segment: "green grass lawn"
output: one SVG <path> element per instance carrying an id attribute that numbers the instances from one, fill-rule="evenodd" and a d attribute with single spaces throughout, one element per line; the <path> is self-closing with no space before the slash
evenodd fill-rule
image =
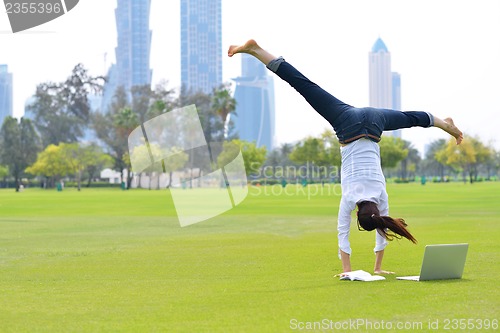
<path id="1" fill-rule="evenodd" d="M 500 186 L 500 182 L 469 184 L 395 184 L 388 187 L 392 216 L 405 218 L 419 242 L 416 246 L 405 240 L 391 242 L 385 251 L 384 268 L 402 275 L 418 275 L 425 244 L 469 242 L 469 251 L 463 279 L 427 282 L 399 281 L 388 275 L 387 280 L 367 283 L 342 281 L 332 276 L 342 270 L 337 256 L 336 216 L 340 197 L 338 187 L 309 188 L 252 187 L 244 202 L 232 210 L 213 219 L 183 228 L 179 226 L 169 191 L 102 189 L 67 189 L 63 191 L 31 189 L 16 194 L 13 190 L 0 190 L 0 332 L 187 332 L 406 331 L 411 327 L 420 332 L 461 331 L 490 331 L 498 330 L 499 308 Z M 351 223 L 352 268 L 372 272 L 374 260 L 374 233 L 361 232 Z"/>

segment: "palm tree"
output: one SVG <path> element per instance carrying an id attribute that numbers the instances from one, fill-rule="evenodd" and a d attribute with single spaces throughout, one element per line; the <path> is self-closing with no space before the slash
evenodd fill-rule
<path id="1" fill-rule="evenodd" d="M 114 124 L 122 138 L 126 140 L 132 131 L 140 124 L 137 114 L 130 109 L 132 108 L 126 107 L 119 110 L 114 116 L 113 121 L 114 119 Z"/>
<path id="2" fill-rule="evenodd" d="M 231 96 L 231 92 L 229 88 L 229 84 L 225 83 L 219 89 L 215 89 L 213 94 L 212 103 L 212 107 L 217 115 L 221 118 L 224 128 L 224 138 L 226 139 L 228 135 L 228 125 L 227 123 L 229 114 L 235 111 L 236 107 L 236 100 Z"/>
<path id="3" fill-rule="evenodd" d="M 132 173 L 130 161 L 130 157 L 124 159 L 124 157 L 128 155 L 127 150 L 127 143 L 128 137 L 135 128 L 140 125 L 138 117 L 136 113 L 129 107 L 125 107 L 117 111 L 113 116 L 113 124 L 115 128 L 116 134 L 116 138 L 119 143 L 121 153 L 117 156 L 120 160 L 116 162 L 120 165 L 120 173 L 123 174 L 123 164 L 126 164 L 128 170 L 127 179 L 127 189 L 130 188 L 132 179 Z"/>

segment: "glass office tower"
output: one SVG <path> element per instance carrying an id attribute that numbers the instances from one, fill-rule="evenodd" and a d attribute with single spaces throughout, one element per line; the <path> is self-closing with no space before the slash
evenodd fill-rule
<path id="1" fill-rule="evenodd" d="M 0 128 L 3 123 L 4 119 L 9 116 L 13 116 L 13 78 L 12 73 L 8 72 L 8 65 L 0 65 Z"/>
<path id="2" fill-rule="evenodd" d="M 274 148 L 275 134 L 275 115 L 274 84 L 273 77 L 267 75 L 267 69 L 262 63 L 253 57 L 246 54 L 242 54 L 242 76 L 234 79 L 236 85 L 234 97 L 237 103 L 235 115 L 231 115 L 231 119 L 234 123 L 236 132 L 241 140 L 255 142 L 258 147 L 265 146 L 268 152 Z"/>
<path id="3" fill-rule="evenodd" d="M 152 32 L 149 28 L 150 4 L 151 0 L 118 0 L 115 12 L 115 16 L 117 32 L 117 46 L 115 50 L 116 64 L 113 64 L 108 71 L 108 81 L 105 86 L 103 94 L 102 111 L 106 112 L 108 107 L 111 103 L 115 92 L 119 86 L 123 86 L 129 97 L 132 86 L 151 85 L 152 71 L 150 68 L 150 56 Z"/>
<path id="4" fill-rule="evenodd" d="M 195 92 L 202 92 L 208 94 L 212 92 L 214 88 L 218 88 L 222 83 L 222 45 L 221 0 L 181 0 L 181 86 L 188 91 Z"/>
<path id="5" fill-rule="evenodd" d="M 391 55 L 382 39 L 378 38 L 374 44 L 370 53 L 369 54 L 369 100 L 370 106 L 375 107 L 400 110 L 401 108 L 401 78 L 399 73 L 393 72 L 391 70 Z M 387 132 L 386 134 L 392 135 L 396 137 L 401 137 L 401 130 Z"/>

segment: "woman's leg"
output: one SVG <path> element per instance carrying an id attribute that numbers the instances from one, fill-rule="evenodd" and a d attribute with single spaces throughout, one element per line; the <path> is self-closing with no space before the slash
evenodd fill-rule
<path id="1" fill-rule="evenodd" d="M 320 87 L 316 84 L 312 82 L 296 69 L 282 58 L 278 58 L 260 47 L 255 41 L 251 39 L 241 46 L 233 45 L 229 47 L 228 56 L 232 57 L 234 54 L 241 53 L 249 54 L 255 57 L 259 60 L 282 79 L 287 82 L 298 92 L 304 97 L 309 104 L 333 126 L 336 131 L 339 131 L 340 121 L 336 121 L 342 113 L 353 107 L 339 100 Z M 343 119 L 342 126 L 347 126 L 346 119 Z"/>
<path id="2" fill-rule="evenodd" d="M 386 109 L 381 109 L 384 117 L 385 124 L 384 125 L 384 130 L 395 130 L 404 128 L 419 127 L 430 127 L 434 125 L 434 121 L 433 117 L 430 113 L 419 111 L 401 111 Z"/>
<path id="3" fill-rule="evenodd" d="M 383 113 L 385 120 L 384 130 L 393 130 L 414 127 L 437 127 L 452 135 L 456 140 L 457 144 L 460 144 L 463 138 L 462 132 L 455 126 L 453 121 L 450 117 L 443 120 L 429 113 L 420 111 L 405 111 L 385 110 Z"/>
<path id="4" fill-rule="evenodd" d="M 315 110 L 319 113 L 333 126 L 334 130 L 338 133 L 342 132 L 342 127 L 348 127 L 355 119 L 355 115 L 347 114 L 341 118 L 338 117 L 346 111 L 353 107 L 339 100 L 308 79 L 292 66 L 286 62 L 282 58 L 278 58 L 260 47 L 255 40 L 250 39 L 243 46 L 233 45 L 229 47 L 228 56 L 231 57 L 235 54 L 240 53 L 246 53 L 255 57 L 281 78 L 287 82 L 300 93 Z M 455 126 L 451 118 L 447 118 L 442 120 L 425 112 L 415 111 L 410 111 L 406 112 L 390 110 L 384 111 L 384 125 L 380 124 L 379 131 L 413 127 L 417 126 L 422 127 L 427 127 L 434 126 L 440 128 L 451 135 L 456 138 L 457 144 L 461 142 L 463 138 L 462 132 Z"/>

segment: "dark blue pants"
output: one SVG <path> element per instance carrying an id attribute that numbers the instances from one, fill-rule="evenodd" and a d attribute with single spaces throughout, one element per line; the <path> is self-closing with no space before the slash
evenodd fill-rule
<path id="1" fill-rule="evenodd" d="M 335 131 L 340 143 L 345 144 L 361 138 L 366 138 L 379 142 L 383 131 L 394 130 L 413 127 L 428 127 L 433 126 L 433 117 L 430 113 L 419 111 L 399 111 L 387 109 L 369 107 L 359 108 L 354 107 L 341 101 L 308 79 L 290 64 L 280 57 L 272 61 L 267 67 L 274 72 L 282 79 L 290 84 L 296 91 L 300 93 L 313 108 L 331 124 Z"/>

